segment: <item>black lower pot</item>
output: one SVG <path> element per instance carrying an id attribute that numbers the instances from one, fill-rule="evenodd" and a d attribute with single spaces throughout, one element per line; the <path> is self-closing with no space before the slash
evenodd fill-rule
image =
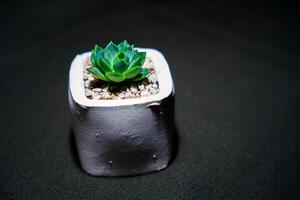
<path id="1" fill-rule="evenodd" d="M 93 108 L 84 108 L 76 104 L 69 93 L 69 101 L 71 106 L 72 116 L 72 126 L 80 162 L 82 167 L 87 173 L 97 176 L 123 176 L 147 173 L 160 170 L 166 167 L 170 161 L 172 155 L 173 143 L 174 105 L 174 99 L 172 95 L 161 101 L 160 105 L 147 106 L 147 104 L 143 104 L 126 106 L 101 108 L 97 107 Z"/>

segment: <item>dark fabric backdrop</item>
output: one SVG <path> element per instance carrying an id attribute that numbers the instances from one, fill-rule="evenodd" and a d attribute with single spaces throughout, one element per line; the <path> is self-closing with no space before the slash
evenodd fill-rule
<path id="1" fill-rule="evenodd" d="M 56 1 L 18 2 L 10 1 L 2 2 L 0 8 L 1 39 L 0 58 L 0 106 L 0 199 L 299 199 L 299 177 L 300 85 L 300 57 L 300 29 L 298 7 L 288 2 L 259 3 L 251 1 L 245 2 L 233 1 L 229 2 L 201 1 L 196 3 L 185 1 Z M 96 42 L 103 45 L 112 40 L 118 42 L 124 39 L 141 47 L 149 47 L 159 49 L 165 56 L 171 68 L 176 88 L 176 113 L 178 144 L 176 157 L 168 168 L 158 173 L 126 178 L 100 178 L 88 176 L 80 169 L 71 133 L 67 94 L 68 72 L 70 63 L 76 54 L 90 50 Z"/>

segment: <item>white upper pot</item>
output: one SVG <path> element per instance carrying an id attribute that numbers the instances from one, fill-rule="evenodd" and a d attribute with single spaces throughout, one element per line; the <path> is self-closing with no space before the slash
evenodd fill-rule
<path id="1" fill-rule="evenodd" d="M 168 64 L 163 55 L 159 51 L 152 49 L 137 48 L 138 51 L 146 52 L 148 58 L 149 56 L 154 64 L 156 74 L 158 78 L 160 92 L 157 94 L 145 97 L 133 98 L 128 99 L 108 100 L 94 100 L 86 98 L 84 90 L 83 72 L 87 57 L 91 56 L 91 52 L 84 53 L 76 56 L 71 65 L 70 74 L 69 84 L 72 96 L 75 102 L 85 107 L 103 107 L 122 106 L 127 105 L 142 104 L 150 102 L 155 102 L 160 101 L 165 98 L 169 96 L 172 92 L 174 88 L 172 79 Z"/>

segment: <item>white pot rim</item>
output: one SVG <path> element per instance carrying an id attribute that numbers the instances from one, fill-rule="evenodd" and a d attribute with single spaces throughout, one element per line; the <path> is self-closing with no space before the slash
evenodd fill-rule
<path id="1" fill-rule="evenodd" d="M 149 103 L 150 104 L 154 102 L 159 102 L 167 97 L 172 93 L 173 87 L 173 83 L 171 75 L 168 64 L 162 53 L 154 49 L 144 48 L 137 48 L 138 51 L 146 52 L 148 57 L 150 57 L 154 65 L 154 68 L 158 79 L 160 91 L 154 95 L 143 97 L 125 99 L 107 100 L 98 100 L 88 99 L 85 95 L 84 83 L 83 76 L 84 65 L 88 56 L 90 56 L 91 52 L 87 52 L 82 54 L 77 55 L 74 59 L 71 65 L 69 75 L 69 84 L 71 95 L 75 102 L 80 105 L 84 107 L 106 107 L 125 106 L 132 105 Z"/>

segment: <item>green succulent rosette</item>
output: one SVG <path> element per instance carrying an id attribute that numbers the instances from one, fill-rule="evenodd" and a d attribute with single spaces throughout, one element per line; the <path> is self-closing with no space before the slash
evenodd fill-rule
<path id="1" fill-rule="evenodd" d="M 140 52 L 135 49 L 133 45 L 131 45 L 125 40 L 117 45 L 111 41 L 105 48 L 100 47 L 99 45 L 95 45 L 91 55 L 91 67 L 87 68 L 87 71 L 92 74 L 95 78 L 100 79 L 107 82 L 114 82 L 119 83 L 124 81 L 128 81 L 132 82 L 141 80 L 145 78 L 150 75 L 150 70 L 142 67 L 145 61 L 146 57 L 146 52 Z"/>

